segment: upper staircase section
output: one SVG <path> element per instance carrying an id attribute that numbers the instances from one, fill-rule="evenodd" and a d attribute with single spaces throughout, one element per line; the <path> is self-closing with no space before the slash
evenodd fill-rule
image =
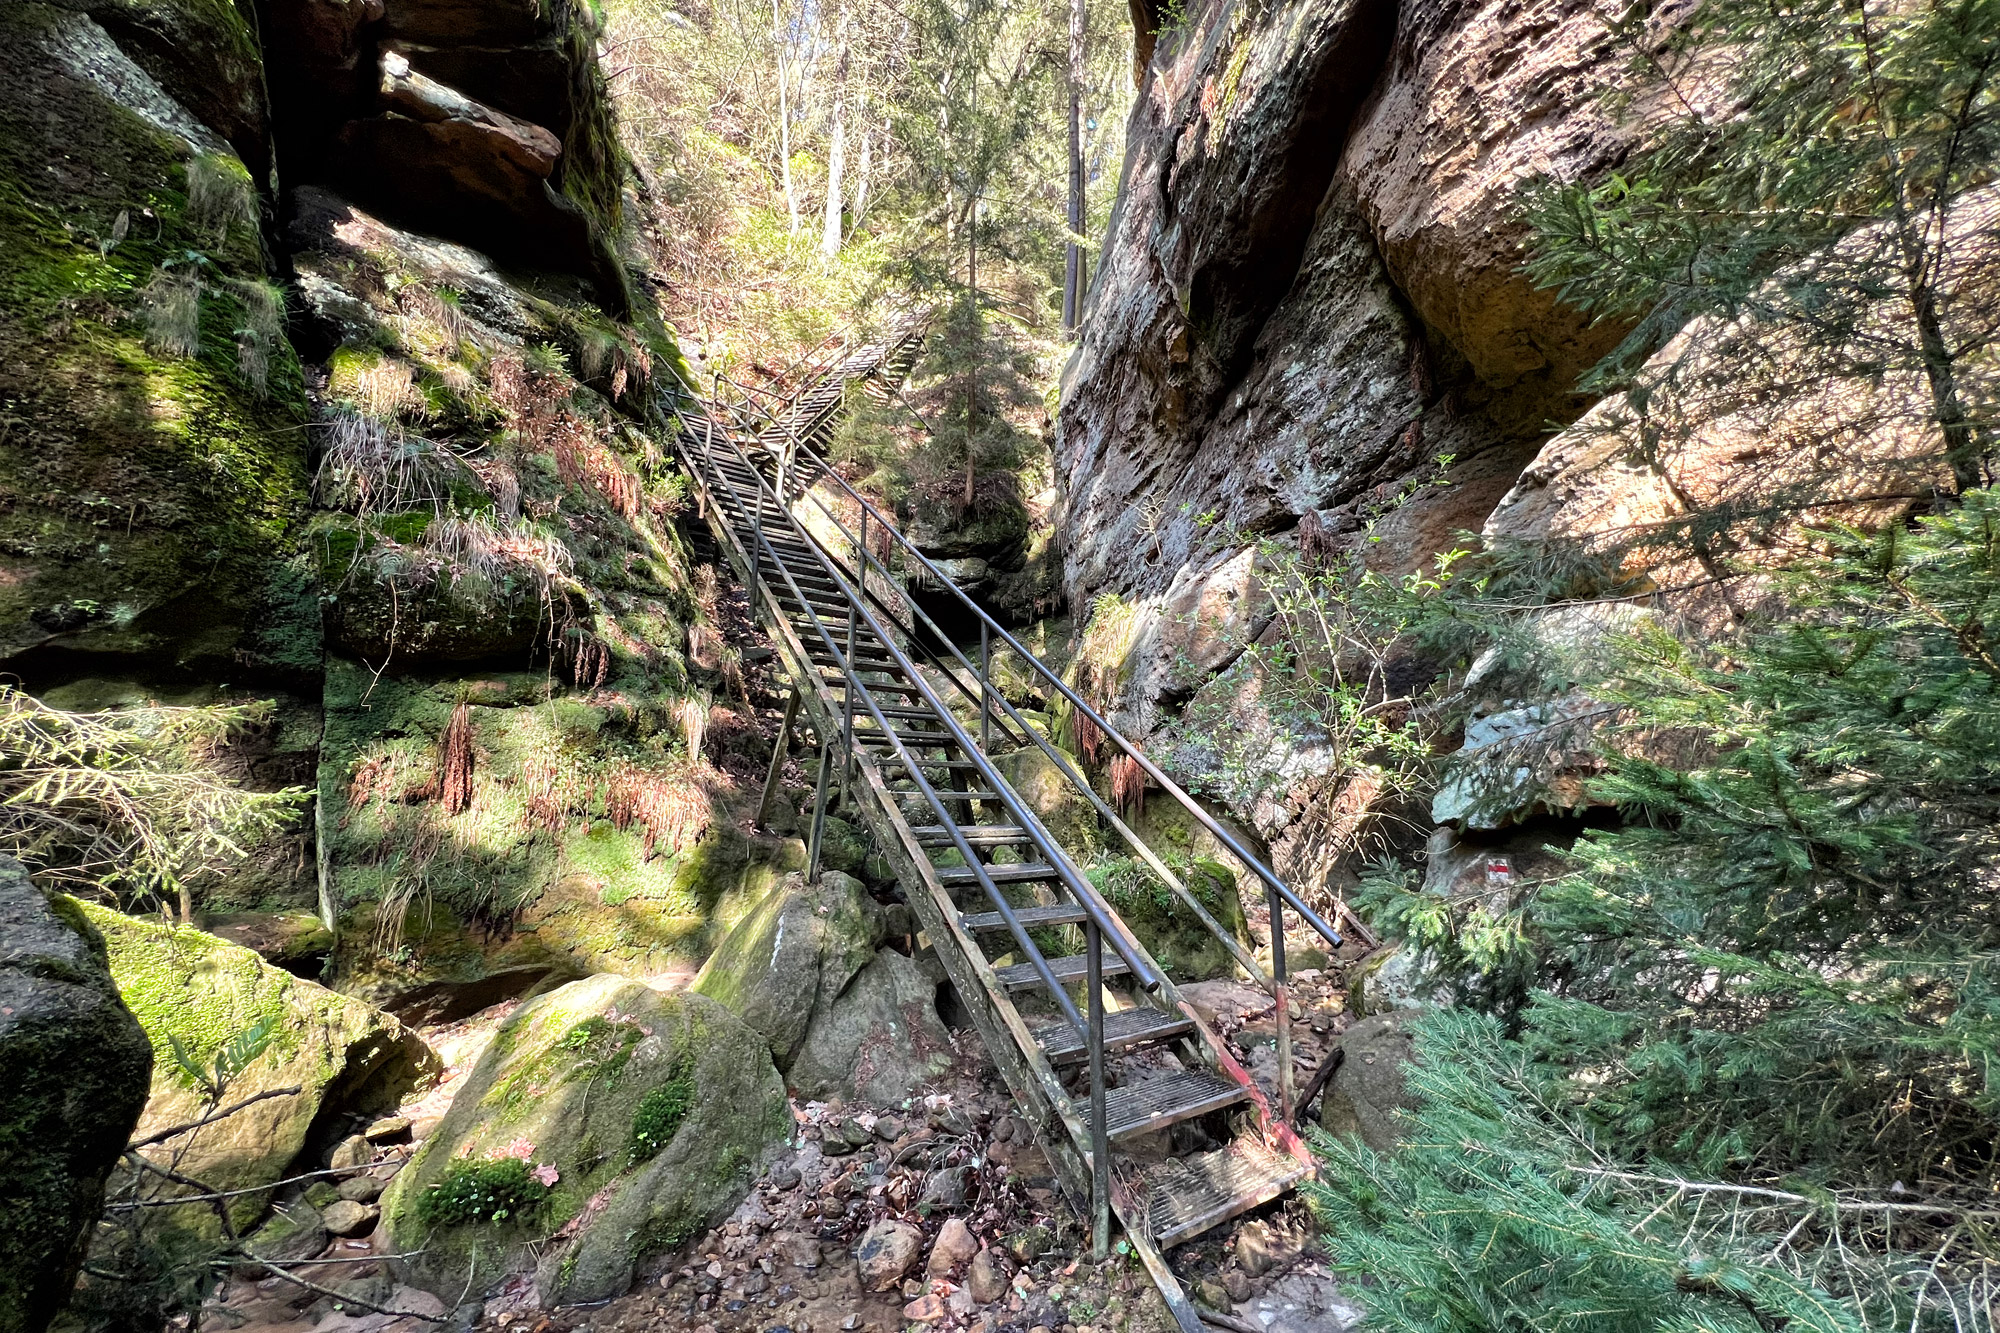
<path id="1" fill-rule="evenodd" d="M 922 317 L 910 316 L 873 342 L 817 356 L 781 399 L 766 391 L 729 410 L 689 395 L 681 400 L 684 454 L 705 518 L 746 587 L 795 687 L 786 719 L 798 715 L 815 740 L 817 780 L 808 848 L 813 875 L 829 806 L 864 821 L 1023 1112 L 1040 1130 L 1065 1191 L 1090 1218 L 1101 1251 L 1115 1213 L 1186 1333 L 1202 1325 L 1164 1260 L 1165 1249 L 1283 1193 L 1312 1172 L 1312 1160 L 1295 1134 L 1283 933 L 1289 915 L 1337 945 L 1340 937 L 1309 905 L 898 532 L 892 522 L 826 464 L 811 442 L 828 430 L 850 385 L 900 374 L 921 341 Z M 1012 780 L 1028 764 L 1055 775 L 1095 814 L 1101 834 L 1127 848 L 1276 1000 L 1280 1074 L 1272 1091 L 1247 1074 L 1088 875 L 1089 849 L 1058 838 Z M 1103 733 L 1111 750 L 1133 764 L 1263 886 L 1273 925 L 1269 968 L 1213 916 L 1162 856 L 1137 836 L 1070 757 L 993 685 L 994 655 L 1003 650 Z M 904 590 L 907 578 L 958 599 L 980 632 L 977 647 L 959 647 Z M 768 793 L 789 741 L 779 738 Z"/>

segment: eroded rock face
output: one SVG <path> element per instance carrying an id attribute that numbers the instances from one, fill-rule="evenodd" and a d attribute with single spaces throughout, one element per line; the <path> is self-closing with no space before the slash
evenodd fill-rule
<path id="1" fill-rule="evenodd" d="M 0 1332 L 40 1333 L 66 1300 L 99 1213 L 105 1182 L 144 1109 L 153 1056 L 145 1033 L 121 1000 L 108 967 L 103 941 L 71 907 L 50 902 L 13 858 L 0 857 L 0 1070 L 0 1182 Z"/>
<path id="2" fill-rule="evenodd" d="M 306 498 L 303 386 L 264 263 L 252 166 L 232 148 L 232 137 L 256 143 L 262 113 L 249 27 L 230 5 L 129 1 L 88 5 L 11 4 L 0 12 L 0 43 L 10 54 L 0 73 L 0 188 L 17 201 L 0 212 L 0 393 L 12 424 L 0 446 L 0 659 L 29 677 L 75 673 L 80 660 L 144 659 L 152 669 L 304 677 L 317 668 L 319 624 L 308 572 L 294 559 Z M 184 263 L 191 250 L 208 259 L 198 270 Z"/>
<path id="3" fill-rule="evenodd" d="M 549 1306 L 606 1299 L 626 1291 L 637 1259 L 685 1241 L 728 1215 L 791 1124 L 781 1081 L 763 1042 L 724 1008 L 701 994 L 666 995 L 618 977 L 598 976 L 564 986 L 527 1004 L 512 1016 L 455 1096 L 450 1111 L 381 1200 L 387 1231 L 398 1251 L 425 1251 L 407 1263 L 410 1279 L 454 1300 L 469 1289 L 475 1296 L 510 1273 L 533 1269 L 542 1301 Z M 465 1172 L 508 1162 L 521 1164 L 525 1202 L 499 1220 L 485 1214 L 440 1215 L 425 1201 Z"/>
<path id="4" fill-rule="evenodd" d="M 1480 524 L 1535 452 L 1550 420 L 1572 420 L 1585 406 L 1570 393 L 1576 375 L 1606 351 L 1621 330 L 1588 327 L 1520 275 L 1526 189 L 1535 178 L 1599 171 L 1626 147 L 1593 106 L 1598 81 L 1615 74 L 1591 0 L 1476 7 L 1426 1 L 1306 0 L 1253 14 L 1223 6 L 1155 51 L 1130 125 L 1126 174 L 1081 345 L 1066 374 L 1057 467 L 1067 491 L 1068 594 L 1076 606 L 1109 589 L 1135 603 L 1141 623 L 1121 673 L 1120 721 L 1145 732 L 1258 633 L 1249 541 L 1310 523 L 1317 541 L 1350 544 L 1395 490 L 1452 454 L 1447 481 L 1385 519 L 1367 553 L 1375 568 L 1408 571 Z M 1276 736 L 1281 751 L 1306 739 Z"/>
<path id="5" fill-rule="evenodd" d="M 162 1148 L 177 1154 L 177 1171 L 214 1188 L 250 1190 L 280 1178 L 306 1145 L 315 1121 L 323 1111 L 385 1111 L 440 1070 L 437 1058 L 418 1036 L 381 1011 L 271 966 L 249 950 L 190 927 L 169 927 L 84 903 L 78 910 L 105 939 L 112 976 L 155 1051 L 151 1089 L 140 1125 L 141 1134 L 200 1119 L 204 1104 L 171 1052 L 175 1039 L 204 1067 L 222 1045 L 264 1018 L 277 1021 L 271 1046 L 228 1089 L 232 1102 L 277 1088 L 298 1087 L 298 1094 L 268 1098 Z M 269 1205 L 268 1195 L 248 1193 L 231 1210 L 239 1227 L 252 1223 Z"/>

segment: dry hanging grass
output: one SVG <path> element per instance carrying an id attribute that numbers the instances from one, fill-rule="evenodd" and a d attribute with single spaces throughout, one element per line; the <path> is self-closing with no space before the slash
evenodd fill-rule
<path id="1" fill-rule="evenodd" d="M 1111 759 L 1109 770 L 1113 800 L 1121 815 L 1129 809 L 1142 814 L 1147 780 L 1144 770 L 1136 759 L 1128 755 L 1120 754 Z"/>
<path id="2" fill-rule="evenodd" d="M 1079 710 L 1071 709 L 1071 733 L 1078 752 L 1090 766 L 1098 764 L 1100 750 L 1104 740 L 1104 732 L 1089 715 Z"/>
<path id="3" fill-rule="evenodd" d="M 469 705 L 461 700 L 454 710 L 440 743 L 438 765 L 437 800 L 447 814 L 456 814 L 468 807 L 472 799 L 475 759 Z"/>

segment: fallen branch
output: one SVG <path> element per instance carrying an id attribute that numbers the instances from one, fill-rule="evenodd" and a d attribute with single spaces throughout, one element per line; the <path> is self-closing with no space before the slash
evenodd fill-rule
<path id="1" fill-rule="evenodd" d="M 118 1202 L 106 1205 L 108 1212 L 129 1212 L 140 1208 L 177 1206 L 183 1204 L 211 1201 L 271 1192 L 292 1184 L 328 1177 L 350 1177 L 367 1172 L 370 1168 L 366 1166 L 340 1168 L 329 1168 L 283 1178 L 263 1185 L 192 1195 Z"/>
<path id="2" fill-rule="evenodd" d="M 447 1322 L 446 1317 L 387 1307 L 322 1286 L 288 1272 L 271 1261 L 245 1256 L 248 1262 L 265 1269 L 275 1276 L 321 1295 L 328 1296 L 343 1304 L 357 1306 L 376 1313 L 398 1318 L 413 1318 L 436 1324 Z"/>
<path id="3" fill-rule="evenodd" d="M 1695 1193 L 1749 1195 L 1815 1208 L 1827 1207 L 1843 1212 L 1902 1212 L 1953 1216 L 1970 1219 L 2000 1219 L 2000 1209 L 1986 1210 L 1966 1209 L 1959 1205 L 1870 1200 L 1817 1199 L 1805 1195 L 1763 1187 L 1745 1186 L 1716 1182 L 1700 1182 L 1604 1168 L 1572 1166 L 1567 1169 L 1583 1175 L 1672 1188 L 1676 1190 Z"/>
<path id="4" fill-rule="evenodd" d="M 281 1096 L 295 1095 L 301 1092 L 301 1087 L 294 1086 L 265 1091 L 254 1095 L 229 1107 L 213 1113 L 199 1120 L 166 1129 L 128 1144 L 127 1151 L 149 1146 L 184 1133 L 190 1132 L 220 1120 L 260 1101 Z"/>
<path id="5" fill-rule="evenodd" d="M 1263 1329 L 1256 1325 L 1231 1315 L 1218 1312 L 1197 1304 L 1195 1308 L 1197 1314 L 1203 1322 L 1229 1330 L 1233 1333 L 1264 1333 Z"/>

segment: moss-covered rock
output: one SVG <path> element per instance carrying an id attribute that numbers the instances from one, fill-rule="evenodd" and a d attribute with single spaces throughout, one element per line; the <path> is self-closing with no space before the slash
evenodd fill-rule
<path id="1" fill-rule="evenodd" d="M 263 1020 L 276 1020 L 272 1043 L 228 1089 L 232 1102 L 277 1088 L 298 1087 L 298 1094 L 268 1098 L 160 1149 L 175 1153 L 179 1173 L 221 1190 L 251 1190 L 281 1178 L 306 1144 L 315 1119 L 331 1111 L 385 1111 L 440 1069 L 437 1058 L 412 1031 L 372 1007 L 271 966 L 249 950 L 190 927 L 168 927 L 85 903 L 76 908 L 103 935 L 119 991 L 149 1037 L 155 1055 L 151 1091 L 140 1127 L 142 1133 L 200 1119 L 203 1101 L 175 1057 L 174 1042 L 204 1068 L 230 1039 Z M 270 1203 L 267 1194 L 249 1192 L 231 1208 L 238 1225 L 248 1226 Z"/>
<path id="2" fill-rule="evenodd" d="M 808 884 L 802 874 L 793 874 L 777 885 L 724 937 L 695 980 L 693 990 L 724 1005 L 767 1039 L 779 1071 L 789 1070 L 817 1014 L 833 1005 L 859 971 L 870 963 L 882 938 L 882 915 L 861 884 L 844 873 L 825 870 L 818 886 Z"/>
<path id="3" fill-rule="evenodd" d="M 619 977 L 599 976 L 564 986 L 525 1005 L 510 1018 L 460 1089 L 443 1121 L 383 1198 L 385 1222 L 394 1250 L 422 1255 L 406 1262 L 410 1280 L 455 1298 L 525 1268 L 536 1268 L 540 1297 L 548 1306 L 603 1299 L 624 1293 L 638 1258 L 684 1241 L 727 1214 L 746 1191 L 762 1159 L 783 1140 L 791 1124 L 783 1087 L 763 1043 L 726 1010 L 700 994 L 663 994 Z"/>
<path id="4" fill-rule="evenodd" d="M 52 904 L 13 859 L 0 857 L 0 1081 L 0 1276 L 0 1333 L 41 1333 L 68 1296 L 100 1209 L 105 1179 L 122 1152 L 145 1104 L 153 1052 L 142 1030 L 120 999 L 108 968 L 103 942 L 65 899 Z"/>
<path id="5" fill-rule="evenodd" d="M 1090 868 L 1086 874 L 1156 960 L 1176 980 L 1200 980 L 1235 975 L 1238 967 L 1233 952 L 1142 862 L 1134 858 L 1117 858 Z M 1191 858 L 1166 848 L 1164 857 L 1186 888 L 1247 953 L 1255 948 L 1238 890 L 1236 874 L 1224 863 L 1206 858 Z"/>
<path id="6" fill-rule="evenodd" d="M 306 506 L 304 399 L 298 364 L 282 332 L 282 297 L 267 281 L 253 180 L 230 146 L 159 84 L 89 15 L 27 2 L 0 10 L 0 120 L 10 128 L 0 139 L 0 391 L 11 425 L 0 445 L 0 660 L 32 650 L 132 655 L 192 672 L 308 674 L 317 668 L 319 629 L 312 575 L 297 559 L 296 529 Z M 159 0 L 149 7 L 173 16 L 207 2 Z"/>
<path id="7" fill-rule="evenodd" d="M 790 1082 L 797 1096 L 813 1098 L 833 1097 L 880 1106 L 897 1106 L 951 1068 L 951 1037 L 936 1013 L 936 985 L 911 958 L 884 947 L 836 999 L 817 1009 L 790 1071 Z"/>

